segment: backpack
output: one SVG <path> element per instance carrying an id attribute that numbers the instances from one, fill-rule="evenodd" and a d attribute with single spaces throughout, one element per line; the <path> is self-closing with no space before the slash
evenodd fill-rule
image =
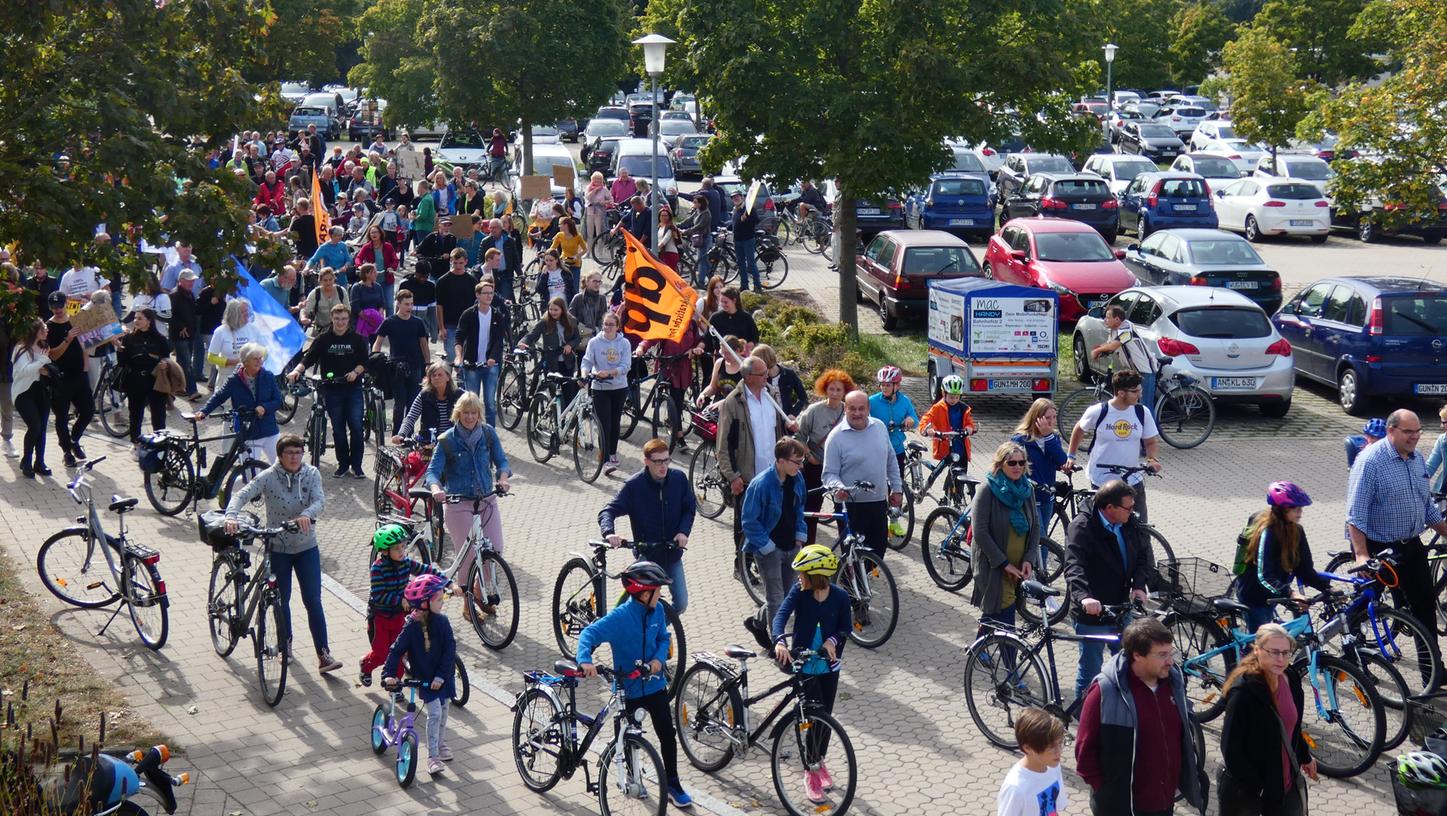
<path id="1" fill-rule="evenodd" d="M 1098 403 L 1106 406 L 1100 413 L 1092 430 L 1092 448 L 1095 439 L 1098 435 L 1099 428 L 1103 425 L 1107 414 L 1109 410 L 1108 402 Z M 1145 417 L 1145 407 L 1138 402 L 1134 407 L 1137 420 L 1142 430 L 1144 429 Z M 1142 450 L 1143 448 L 1143 439 L 1142 441 Z"/>
<path id="2" fill-rule="evenodd" d="M 1237 537 L 1237 544 L 1233 560 L 1232 573 L 1236 576 L 1244 576 L 1251 568 L 1246 559 L 1250 542 L 1248 536 L 1251 526 L 1252 520 L 1249 516 L 1247 522 Z M 1264 542 L 1264 530 L 1262 540 L 1258 545 L 1258 561 L 1261 546 Z"/>

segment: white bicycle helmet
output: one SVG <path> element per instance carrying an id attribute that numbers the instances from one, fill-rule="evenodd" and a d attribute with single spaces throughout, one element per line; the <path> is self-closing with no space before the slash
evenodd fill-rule
<path id="1" fill-rule="evenodd" d="M 1399 780 L 1408 786 L 1422 788 L 1447 788 L 1447 761 L 1436 754 L 1423 751 L 1419 751 L 1397 756 L 1397 775 Z"/>
<path id="2" fill-rule="evenodd" d="M 961 376 L 952 374 L 946 377 L 941 381 L 940 388 L 942 393 L 953 395 L 962 395 L 965 390 L 965 381 Z"/>

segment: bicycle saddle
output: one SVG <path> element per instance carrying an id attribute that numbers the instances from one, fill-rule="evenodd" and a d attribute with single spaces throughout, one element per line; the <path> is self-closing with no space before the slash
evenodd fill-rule
<path id="1" fill-rule="evenodd" d="M 1212 606 L 1214 610 L 1220 613 L 1225 614 L 1235 613 L 1244 615 L 1248 610 L 1247 606 L 1239 602 L 1229 598 L 1219 598 L 1212 601 Z"/>
<path id="2" fill-rule="evenodd" d="M 560 659 L 554 662 L 554 669 L 557 673 L 567 677 L 575 677 L 581 674 L 578 664 L 575 661 L 566 659 Z"/>
<path id="3" fill-rule="evenodd" d="M 1029 596 L 1035 599 L 1042 599 L 1048 597 L 1057 597 L 1062 594 L 1061 590 L 1056 588 L 1046 586 L 1034 580 L 1025 580 L 1018 587 Z"/>
<path id="4" fill-rule="evenodd" d="M 431 497 L 431 491 L 424 487 L 415 487 L 415 486 L 408 489 L 408 497 L 412 499 L 427 499 Z"/>
<path id="5" fill-rule="evenodd" d="M 757 653 L 744 647 L 737 645 L 730 645 L 725 648 L 724 652 L 727 657 L 738 660 L 748 659 L 757 657 Z"/>
<path id="6" fill-rule="evenodd" d="M 138 505 L 138 498 L 124 498 L 118 495 L 113 495 L 111 504 L 109 506 L 109 511 L 117 513 L 123 513 L 132 509 Z"/>
<path id="7" fill-rule="evenodd" d="M 952 468 L 952 475 L 955 480 L 962 483 L 972 485 L 978 485 L 981 481 L 980 479 L 967 474 L 963 466 Z"/>
<path id="8" fill-rule="evenodd" d="M 914 441 L 909 441 L 906 445 L 907 449 L 923 453 L 927 449 L 924 444 Z"/>

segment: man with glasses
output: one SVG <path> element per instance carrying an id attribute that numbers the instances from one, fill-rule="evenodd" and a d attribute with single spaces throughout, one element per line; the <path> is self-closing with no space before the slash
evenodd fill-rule
<path id="1" fill-rule="evenodd" d="M 1094 442 L 1089 454 L 1088 475 L 1093 488 L 1119 477 L 1105 466 L 1138 466 L 1143 453 L 1150 469 L 1158 474 L 1162 468 L 1156 457 L 1160 440 L 1157 425 L 1149 408 L 1141 403 L 1143 388 L 1141 374 L 1130 369 L 1114 372 L 1111 380 L 1114 398 L 1107 402 L 1094 404 L 1085 411 L 1071 432 L 1068 448 L 1067 463 L 1074 466 L 1077 452 L 1087 432 L 1094 433 Z M 1143 473 L 1134 473 L 1125 479 L 1135 491 L 1135 510 L 1143 523 L 1148 522 L 1146 489 Z"/>
<path id="2" fill-rule="evenodd" d="M 598 514 L 599 530 L 612 548 L 622 546 L 623 540 L 616 532 L 616 523 L 622 517 L 629 517 L 635 555 L 656 563 L 666 571 L 671 579 L 670 591 L 673 607 L 681 616 L 688 605 L 688 592 L 681 560 L 688 543 L 696 513 L 696 499 L 685 472 L 672 468 L 668 442 L 654 437 L 643 445 L 644 468 L 626 480 L 618 493 Z"/>
<path id="3" fill-rule="evenodd" d="M 766 601 L 757 612 L 744 620 L 744 626 L 765 650 L 771 648 L 771 623 L 795 579 L 792 562 L 796 549 L 807 541 L 808 533 L 804 517 L 805 489 L 801 471 L 808 451 L 804 444 L 789 436 L 778 441 L 773 447 L 774 465 L 759 472 L 750 482 L 744 495 L 740 515 L 744 539 L 742 551 L 753 555 L 764 590 Z"/>

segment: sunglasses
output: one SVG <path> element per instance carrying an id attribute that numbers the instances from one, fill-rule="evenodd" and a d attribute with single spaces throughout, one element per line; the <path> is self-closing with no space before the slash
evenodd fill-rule
<path id="1" fill-rule="evenodd" d="M 1003 463 L 1007 466 L 1023 467 L 1027 464 L 1027 460 L 1022 460 L 1010 459 L 1012 460 L 1007 460 Z"/>

